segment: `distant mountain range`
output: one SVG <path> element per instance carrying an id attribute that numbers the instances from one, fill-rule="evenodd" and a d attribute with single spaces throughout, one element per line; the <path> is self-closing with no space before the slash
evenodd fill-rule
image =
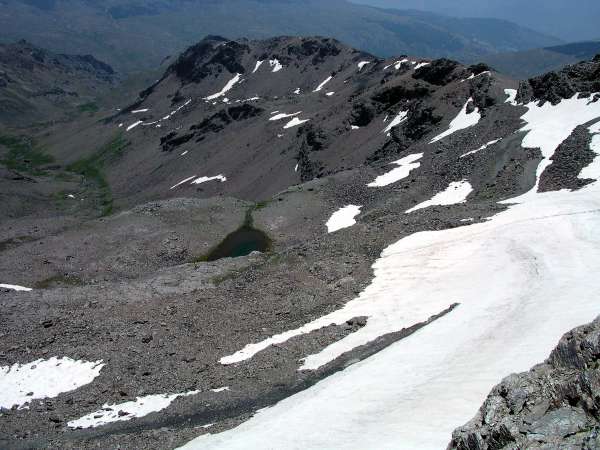
<path id="1" fill-rule="evenodd" d="M 595 41 L 580 42 L 557 46 L 513 52 L 485 55 L 480 59 L 499 71 L 512 77 L 520 79 L 526 78 L 558 69 L 566 65 L 573 64 L 585 60 L 592 59 L 595 55 L 600 54 L 600 40 Z"/>
<path id="2" fill-rule="evenodd" d="M 0 44 L 0 125 L 23 126 L 48 120 L 58 120 L 81 113 L 93 113 L 98 109 L 95 100 L 99 94 L 104 93 L 118 81 L 116 73 L 110 66 L 89 55 L 72 55 L 58 54 L 36 47 L 25 41 L 20 41 L 15 44 L 5 45 Z"/>
<path id="3" fill-rule="evenodd" d="M 472 62 L 492 53 L 518 51 L 561 44 L 557 39 L 503 20 L 491 19 L 461 19 L 414 11 L 387 10 L 349 3 L 344 0 L 217 0 L 112 0 L 102 1 L 80 0 L 0 0 L 0 41 L 9 42 L 24 38 L 37 45 L 56 51 L 77 54 L 93 54 L 121 71 L 127 72 L 156 67 L 165 57 L 176 54 L 205 35 L 216 34 L 234 38 L 238 37 L 263 38 L 276 35 L 320 35 L 334 37 L 357 48 L 381 56 L 408 54 L 426 57 L 447 57 Z"/>

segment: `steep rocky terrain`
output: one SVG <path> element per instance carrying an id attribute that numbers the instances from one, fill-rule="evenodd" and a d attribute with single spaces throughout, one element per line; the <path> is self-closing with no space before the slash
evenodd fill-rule
<path id="1" fill-rule="evenodd" d="M 471 418 L 492 387 L 512 372 L 522 372 L 543 359 L 566 331 L 592 319 L 600 312 L 588 293 L 597 291 L 596 279 L 587 275 L 599 270 L 597 161 L 600 108 L 598 59 L 524 82 L 510 80 L 482 65 L 465 66 L 448 59 L 430 60 L 406 55 L 383 60 L 330 39 L 281 37 L 260 41 L 227 39 L 212 35 L 181 53 L 153 85 L 93 120 L 65 122 L 33 133 L 11 133 L 0 142 L 0 388 L 0 448 L 175 448 L 200 435 L 197 448 L 295 447 L 331 448 L 343 438 L 349 447 L 366 448 L 378 438 L 382 448 L 444 448 L 453 429 Z"/>
<path id="2" fill-rule="evenodd" d="M 68 115 L 72 117 L 77 114 L 95 112 L 99 107 L 94 101 L 116 84 L 118 78 L 112 67 L 90 56 L 56 54 L 36 47 L 25 41 L 20 41 L 14 44 L 0 45 L 0 127 L 19 127 L 24 128 L 33 124 L 50 120 L 61 121 Z"/>
<path id="3" fill-rule="evenodd" d="M 545 362 L 536 366 L 530 372 L 511 375 L 494 388 L 476 417 L 466 425 L 455 431 L 449 448 L 470 450 L 522 448 L 532 449 L 553 448 L 571 448 L 592 449 L 600 447 L 599 399 L 600 383 L 599 359 L 600 355 L 600 318 L 590 324 L 580 327 L 566 334 Z"/>
<path id="4" fill-rule="evenodd" d="M 25 38 L 37 45 L 62 52 L 92 54 L 109 63 L 122 73 L 155 68 L 166 57 L 174 57 L 186 47 L 208 34 L 261 39 L 281 35 L 319 35 L 335 37 L 354 47 L 382 56 L 410 53 L 426 57 L 449 57 L 472 60 L 485 54 L 543 47 L 562 43 L 557 39 L 507 21 L 482 18 L 457 18 L 409 10 L 380 9 L 341 0 L 160 0 L 1 0 L 0 5 L 0 42 Z"/>

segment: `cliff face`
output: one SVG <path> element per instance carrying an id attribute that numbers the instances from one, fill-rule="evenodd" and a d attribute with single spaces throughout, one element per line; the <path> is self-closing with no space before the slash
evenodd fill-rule
<path id="1" fill-rule="evenodd" d="M 564 336 L 546 361 L 525 373 L 511 375 L 494 388 L 474 419 L 454 432 L 448 449 L 471 450 L 516 449 L 595 449 L 600 447 L 600 317 L 593 322 L 571 331 Z"/>

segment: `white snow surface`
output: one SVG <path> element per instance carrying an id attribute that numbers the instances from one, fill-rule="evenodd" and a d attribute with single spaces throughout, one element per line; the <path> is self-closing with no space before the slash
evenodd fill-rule
<path id="1" fill-rule="evenodd" d="M 134 110 L 130 112 L 133 114 L 141 113 L 149 111 L 149 109 L 147 108 L 144 109 Z"/>
<path id="2" fill-rule="evenodd" d="M 90 428 L 97 427 L 111 423 L 130 420 L 142 417 L 154 412 L 158 412 L 168 407 L 176 398 L 191 396 L 200 393 L 200 391 L 191 391 L 186 393 L 172 394 L 160 394 L 138 397 L 135 401 L 131 401 L 119 404 L 104 404 L 101 409 L 75 420 L 68 422 L 68 427 L 73 428 Z M 119 416 L 119 412 L 127 413 L 124 415 Z"/>
<path id="3" fill-rule="evenodd" d="M 593 135 L 592 140 L 590 144 L 590 148 L 596 155 L 593 161 L 587 167 L 583 168 L 578 177 L 578 178 L 583 179 L 593 179 L 597 180 L 600 179 L 600 121 L 588 128 L 589 132 Z"/>
<path id="4" fill-rule="evenodd" d="M 202 177 L 198 177 L 198 178 L 191 182 L 191 184 L 200 184 L 205 183 L 211 181 L 216 181 L 225 182 L 228 180 L 227 179 L 224 175 L 220 174 L 215 176 L 209 177 L 204 176 Z"/>
<path id="5" fill-rule="evenodd" d="M 270 338 L 268 344 L 246 349 L 237 359 L 243 360 L 269 345 L 332 323 L 341 323 L 356 316 L 368 316 L 368 325 L 305 360 L 303 368 L 314 369 L 346 351 L 384 334 L 422 322 L 456 302 L 460 305 L 450 313 L 367 359 L 349 367 L 255 415 L 252 419 L 224 433 L 199 437 L 182 448 L 192 450 L 266 448 L 290 449 L 311 448 L 361 449 L 375 446 L 379 449 L 428 450 L 445 448 L 451 437 L 452 430 L 471 419 L 493 386 L 510 373 L 525 371 L 546 358 L 564 332 L 592 320 L 600 311 L 595 293 L 600 289 L 600 279 L 593 275 L 600 270 L 600 235 L 595 232 L 600 224 L 600 187 L 595 183 L 575 192 L 562 191 L 537 194 L 511 206 L 488 221 L 452 229 L 415 233 L 389 246 L 373 266 L 376 278 L 359 296 L 341 309 L 301 328 Z"/>
<path id="6" fill-rule="evenodd" d="M 368 187 L 384 187 L 408 177 L 411 171 L 420 167 L 420 163 L 418 162 L 423 156 L 423 152 L 409 155 L 394 162 L 390 163 L 399 166 L 392 170 L 376 178 L 372 183 L 368 184 Z"/>
<path id="7" fill-rule="evenodd" d="M 277 58 L 272 60 L 269 60 L 269 64 L 271 68 L 272 66 L 272 72 L 277 72 L 283 69 L 283 67 Z"/>
<path id="8" fill-rule="evenodd" d="M 317 86 L 317 88 L 312 92 L 318 92 L 322 90 L 328 82 L 329 83 L 333 78 L 333 76 L 330 76 Z"/>
<path id="9" fill-rule="evenodd" d="M 332 96 L 336 93 L 332 91 L 331 92 L 327 92 L 326 95 L 327 96 Z"/>
<path id="10" fill-rule="evenodd" d="M 504 102 L 515 106 L 517 105 L 516 98 L 518 91 L 515 89 L 504 89 L 505 94 L 508 96 L 507 100 Z"/>
<path id="11" fill-rule="evenodd" d="M 501 139 L 498 139 L 490 141 L 477 149 L 468 152 L 461 155 L 460 158 L 463 158 L 469 155 L 474 154 L 486 149 L 490 146 L 495 144 L 499 142 Z"/>
<path id="12" fill-rule="evenodd" d="M 178 187 L 183 184 L 192 180 L 197 177 L 196 176 L 196 175 L 189 177 L 179 182 L 170 188 L 170 190 L 172 190 Z"/>
<path id="13" fill-rule="evenodd" d="M 283 128 L 286 129 L 288 129 L 302 124 L 309 121 L 311 119 L 300 119 L 296 117 L 295 117 L 287 123 Z"/>
<path id="14" fill-rule="evenodd" d="M 334 212 L 326 224 L 328 231 L 328 233 L 332 233 L 341 229 L 346 228 L 353 226 L 356 222 L 355 217 L 359 215 L 361 211 L 362 206 L 348 205 Z"/>
<path id="15" fill-rule="evenodd" d="M 259 69 L 261 65 L 262 65 L 264 61 L 260 60 L 259 59 L 256 63 L 255 67 L 252 73 L 256 73 Z"/>
<path id="16" fill-rule="evenodd" d="M 421 62 L 417 64 L 414 68 L 414 70 L 416 70 L 422 67 L 424 67 L 430 65 L 430 63 L 428 62 Z"/>
<path id="17" fill-rule="evenodd" d="M 280 113 L 273 115 L 269 118 L 269 121 L 276 121 L 288 118 L 297 116 L 298 115 L 303 111 L 299 111 L 295 113 L 286 114 L 288 113 Z"/>
<path id="18" fill-rule="evenodd" d="M 17 291 L 21 291 L 25 292 L 32 291 L 32 289 L 30 288 L 17 285 L 7 284 L 0 284 L 0 288 L 5 289 L 7 289 Z"/>
<path id="19" fill-rule="evenodd" d="M 127 127 L 126 131 L 129 131 L 143 123 L 143 121 L 136 121 L 136 122 L 132 124 Z"/>
<path id="20" fill-rule="evenodd" d="M 535 187 L 529 192 L 523 195 L 531 195 L 536 192 L 539 184 L 539 178 L 544 171 L 551 163 L 551 158 L 560 144 L 567 139 L 578 125 L 584 124 L 600 117 L 600 102 L 591 103 L 588 98 L 578 98 L 576 93 L 572 98 L 563 100 L 555 106 L 548 102 L 541 106 L 534 102 L 525 105 L 529 110 L 521 117 L 527 124 L 520 130 L 529 132 L 524 138 L 521 145 L 526 148 L 541 148 L 543 159 L 537 169 L 537 181 Z"/>
<path id="21" fill-rule="evenodd" d="M 426 208 L 432 206 L 445 206 L 464 203 L 469 194 L 473 191 L 471 184 L 465 180 L 457 182 L 453 182 L 443 191 L 435 195 L 429 200 L 425 201 L 406 211 L 406 213 L 410 213 L 420 209 Z"/>
<path id="22" fill-rule="evenodd" d="M 54 357 L 47 360 L 40 359 L 27 364 L 15 364 L 11 366 L 0 366 L 0 408 L 9 409 L 14 406 L 23 406 L 35 399 L 52 398 L 62 393 L 72 391 L 93 381 L 99 374 L 104 365 L 101 360 L 93 362 Z"/>
<path id="23" fill-rule="evenodd" d="M 477 124 L 481 118 L 481 115 L 478 108 L 477 108 L 469 114 L 467 114 L 467 110 L 468 106 L 473 100 L 472 98 L 469 98 L 455 119 L 453 119 L 449 126 L 449 129 L 437 136 L 433 138 L 430 143 L 434 143 L 458 131 L 468 128 Z"/>
<path id="24" fill-rule="evenodd" d="M 408 115 L 408 111 L 400 111 L 396 116 L 387 126 L 382 132 L 384 133 L 388 133 L 390 132 L 392 128 L 399 125 L 406 120 Z"/>
<path id="25" fill-rule="evenodd" d="M 359 72 L 368 64 L 370 64 L 370 61 L 362 61 L 358 63 L 358 68 Z"/>
<path id="26" fill-rule="evenodd" d="M 293 92 L 294 94 L 299 95 L 301 93 L 301 89 L 300 88 L 296 88 Z"/>
<path id="27" fill-rule="evenodd" d="M 237 73 L 231 80 L 229 80 L 222 90 L 205 98 L 205 100 L 209 100 L 208 101 L 216 99 L 223 96 L 235 86 L 235 84 L 239 83 L 241 78 L 241 74 Z"/>

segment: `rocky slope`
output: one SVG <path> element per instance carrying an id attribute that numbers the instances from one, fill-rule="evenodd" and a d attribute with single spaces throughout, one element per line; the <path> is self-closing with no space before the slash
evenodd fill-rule
<path id="1" fill-rule="evenodd" d="M 564 336 L 545 362 L 536 366 L 529 372 L 511 375 L 494 388 L 477 415 L 472 421 L 454 432 L 452 441 L 448 448 L 471 450 L 525 448 L 529 449 L 568 448 L 595 449 L 600 447 L 600 430 L 599 411 L 600 373 L 598 369 L 600 354 L 600 317 L 593 322 L 571 331 Z"/>
<path id="2" fill-rule="evenodd" d="M 96 111 L 99 107 L 95 102 L 99 96 L 116 84 L 117 76 L 111 67 L 89 55 L 84 56 L 57 54 L 36 47 L 24 40 L 14 44 L 0 45 L 0 127 L 19 127 L 24 128 L 33 124 L 50 120 L 61 121 L 67 116 Z"/>
<path id="3" fill-rule="evenodd" d="M 447 59 L 429 60 L 408 56 L 382 60 L 325 38 L 275 38 L 263 41 L 229 40 L 214 35 L 187 49 L 141 96 L 99 120 L 64 123 L 33 135 L 12 135 L 0 143 L 0 311 L 0 387 L 0 448 L 174 448 L 201 434 L 207 439 L 238 439 L 239 448 L 265 443 L 264 436 L 237 434 L 268 429 L 274 447 L 291 448 L 290 439 L 306 439 L 307 447 L 328 448 L 345 433 L 358 448 L 370 434 L 357 425 L 370 415 L 375 435 L 397 442 L 416 442 L 415 448 L 446 446 L 452 430 L 472 416 L 491 388 L 511 372 L 524 370 L 542 359 L 565 331 L 597 315 L 596 306 L 584 293 L 596 290 L 595 279 L 582 278 L 597 267 L 597 197 L 596 148 L 600 104 L 595 94 L 600 63 L 597 59 L 519 85 L 481 65 L 465 66 Z M 325 393 L 334 392 L 334 400 L 309 408 L 302 421 L 288 420 L 286 405 Z M 410 399 L 434 400 L 440 413 L 413 428 L 411 420 L 432 413 Z M 411 411 L 410 416 L 379 421 L 380 413 Z M 301 426 L 326 427 L 336 422 L 336 430 L 300 433 Z M 282 421 L 262 423 L 266 406 Z M 384 397 L 360 407 L 363 392 Z M 35 383 L 41 378 L 55 380 L 52 389 Z M 576 297 L 578 308 L 564 307 Z M 366 379 L 381 385 L 361 387 Z M 78 368 L 62 375 L 64 366 Z"/>

